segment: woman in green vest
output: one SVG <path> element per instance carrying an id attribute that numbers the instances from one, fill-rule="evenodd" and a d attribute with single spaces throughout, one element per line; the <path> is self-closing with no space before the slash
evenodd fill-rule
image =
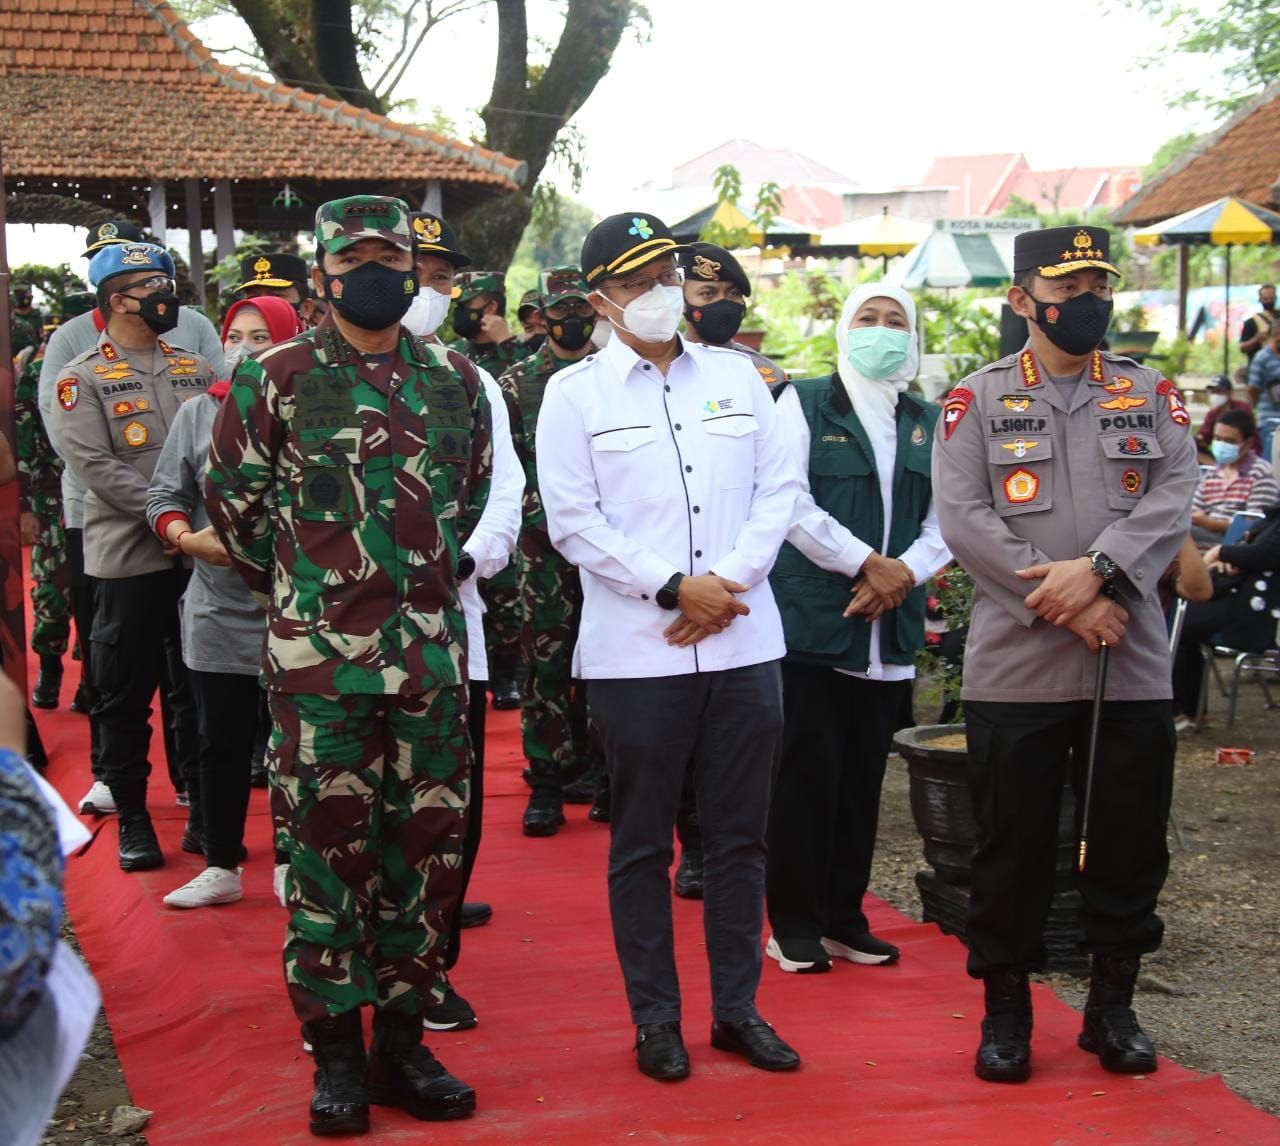
<path id="1" fill-rule="evenodd" d="M 783 666 L 785 726 L 781 767 L 771 809 L 768 840 L 767 895 L 772 934 L 765 951 L 787 972 L 829 971 L 832 957 L 863 964 L 890 964 L 899 958 L 898 948 L 872 935 L 862 905 L 870 874 L 882 781 L 897 716 L 910 702 L 915 655 L 923 640 L 924 582 L 950 560 L 932 505 L 931 454 L 938 407 L 905 391 L 918 370 L 915 305 L 905 292 L 882 282 L 859 286 L 846 300 L 836 331 L 838 370 L 829 377 L 798 380 L 775 390 L 782 425 L 809 477 L 809 492 L 797 499 L 788 536 L 770 579 L 784 623 L 787 651 Z"/>

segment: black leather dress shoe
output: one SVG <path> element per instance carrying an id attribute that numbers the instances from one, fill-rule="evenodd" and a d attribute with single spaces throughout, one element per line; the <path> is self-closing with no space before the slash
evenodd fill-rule
<path id="1" fill-rule="evenodd" d="M 638 1025 L 636 1029 L 635 1049 L 639 1071 L 652 1078 L 663 1081 L 672 1081 L 686 1078 L 690 1071 L 690 1061 L 682 1039 L 680 1023 L 671 1021 Z"/>
<path id="2" fill-rule="evenodd" d="M 701 850 L 692 850 L 684 847 L 674 880 L 674 892 L 676 896 L 687 899 L 698 900 L 702 899 L 704 894 L 703 865 L 703 858 Z"/>
<path id="3" fill-rule="evenodd" d="M 711 1029 L 711 1044 L 714 1048 L 742 1055 L 753 1066 L 770 1071 L 783 1071 L 795 1069 L 800 1065 L 800 1056 L 779 1037 L 770 1025 L 762 1019 L 757 1018 L 733 1022 L 713 1021 Z"/>
<path id="4" fill-rule="evenodd" d="M 491 680 L 492 705 L 495 710 L 511 710 L 520 708 L 523 702 L 523 698 L 517 682 L 509 680 Z"/>
<path id="5" fill-rule="evenodd" d="M 488 903 L 476 901 L 477 902 L 464 902 L 459 913 L 459 928 L 464 929 L 479 927 L 489 922 L 493 915 L 493 907 Z"/>
<path id="6" fill-rule="evenodd" d="M 125 871 L 138 871 L 158 868 L 164 865 L 164 859 L 150 817 L 145 811 L 128 813 L 121 812 L 119 822 L 119 867 Z"/>
<path id="7" fill-rule="evenodd" d="M 92 689 L 86 684 L 82 683 L 77 689 L 70 705 L 70 711 L 81 714 L 89 714 L 95 702 L 95 697 Z"/>

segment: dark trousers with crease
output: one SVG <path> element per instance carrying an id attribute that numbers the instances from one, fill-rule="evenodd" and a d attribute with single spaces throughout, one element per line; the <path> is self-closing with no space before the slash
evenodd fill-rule
<path id="1" fill-rule="evenodd" d="M 460 917 L 469 881 L 474 870 L 481 838 L 484 788 L 484 742 L 489 680 L 472 680 L 469 684 L 468 711 L 468 733 L 473 753 L 473 761 L 470 776 L 470 793 L 467 825 L 462 844 L 462 883 L 455 908 L 450 918 L 444 966 L 446 972 L 453 969 L 460 957 Z"/>
<path id="2" fill-rule="evenodd" d="M 264 692 L 256 676 L 189 670 L 189 679 L 197 714 L 199 790 L 206 860 L 209 865 L 233 870 L 239 863 L 250 793 L 250 775 Z"/>
<path id="3" fill-rule="evenodd" d="M 1092 701 L 1054 703 L 965 702 L 970 780 L 979 844 L 974 856 L 967 930 L 969 974 L 977 978 L 990 971 L 1043 969 L 1047 955 L 1042 935 L 1054 892 L 1060 799 L 1069 770 L 1077 807 L 1077 835 L 1083 808 Z M 1093 953 L 1131 957 L 1157 950 L 1164 931 L 1155 906 L 1170 865 L 1165 832 L 1170 808 L 1176 740 L 1169 701 L 1105 701 L 1102 712 L 1092 790 L 1086 870 L 1073 878 L 1080 895 L 1084 950 Z"/>
<path id="4" fill-rule="evenodd" d="M 779 940 L 853 939 L 867 932 L 869 926 L 861 905 L 869 884 L 886 762 L 904 696 L 910 697 L 911 681 L 870 681 L 839 673 L 829 667 L 783 662 L 782 671 L 785 721 L 781 765 L 771 807 L 768 837 L 767 895 L 770 925 Z"/>
<path id="5" fill-rule="evenodd" d="M 590 680 L 589 701 L 602 735 L 612 794 L 608 880 L 613 933 L 634 1024 L 680 1020 L 681 1002 L 674 954 L 670 870 L 674 855 L 673 832 L 687 764 L 695 763 L 696 800 L 704 847 L 704 930 L 710 971 L 713 1018 L 732 1022 L 757 1017 L 755 998 L 761 971 L 766 822 L 781 744 L 783 702 L 777 661 L 734 669 L 669 677 Z"/>
<path id="6" fill-rule="evenodd" d="M 84 572 L 84 532 L 82 528 L 67 528 L 66 533 L 66 558 L 68 567 L 72 610 L 81 657 L 82 675 L 89 701 L 90 757 L 91 769 L 95 780 L 104 781 L 100 763 L 100 728 L 91 710 L 95 701 L 92 666 L 92 636 L 96 579 Z"/>

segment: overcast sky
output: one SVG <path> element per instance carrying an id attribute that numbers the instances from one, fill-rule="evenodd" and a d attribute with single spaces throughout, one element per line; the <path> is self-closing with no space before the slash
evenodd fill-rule
<path id="1" fill-rule="evenodd" d="M 870 188 L 917 182 L 937 155 L 1022 151 L 1036 168 L 1145 164 L 1160 143 L 1184 130 L 1213 126 L 1192 108 L 1169 109 L 1166 92 L 1201 86 L 1212 79 L 1210 64 L 1185 58 L 1145 72 L 1137 62 L 1167 35 L 1148 16 L 1106 0 L 984 0 L 869 3 L 865 0 L 646 0 L 653 22 L 645 43 L 628 32 L 607 74 L 574 122 L 589 142 L 589 166 L 579 197 L 588 204 L 619 210 L 619 196 L 648 180 L 661 185 L 672 167 L 733 138 L 748 138 L 765 147 L 795 149 Z M 496 37 L 496 15 L 464 15 L 435 28 L 397 95 L 415 99 L 424 118 L 436 104 L 466 129 L 488 97 Z M 10 263 L 72 259 L 83 249 L 67 228 L 9 227 Z M 562 8 L 551 0 L 529 0 L 531 32 L 553 42 L 558 36 Z M 232 20 L 199 27 L 210 46 L 223 49 L 247 34 Z"/>

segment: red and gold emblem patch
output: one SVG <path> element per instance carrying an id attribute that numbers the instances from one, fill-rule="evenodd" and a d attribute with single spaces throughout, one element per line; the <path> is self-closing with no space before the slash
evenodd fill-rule
<path id="1" fill-rule="evenodd" d="M 116 415 L 123 415 L 133 412 L 134 408 L 133 403 L 126 401 L 119 401 L 113 407 L 113 413 Z"/>
<path id="2" fill-rule="evenodd" d="M 1040 481 L 1037 475 L 1027 470 L 1019 468 L 1006 477 L 1003 484 L 1007 500 L 1014 504 L 1023 504 L 1034 500 L 1037 495 Z"/>
<path id="3" fill-rule="evenodd" d="M 1042 380 L 1039 374 L 1034 356 L 1030 350 L 1024 350 L 1020 356 L 1020 364 L 1023 375 L 1025 387 L 1033 387 L 1041 384 Z"/>
<path id="4" fill-rule="evenodd" d="M 149 436 L 148 428 L 140 422 L 134 421 L 127 424 L 123 430 L 123 436 L 127 445 L 134 448 L 141 447 L 147 443 Z"/>
<path id="5" fill-rule="evenodd" d="M 60 405 L 67 411 L 74 409 L 78 401 L 78 380 L 74 378 L 68 378 L 59 381 L 57 385 L 57 394 Z"/>
<path id="6" fill-rule="evenodd" d="M 1123 376 L 1117 376 L 1109 382 L 1105 384 L 1104 389 L 1111 393 L 1115 394 L 1124 393 L 1132 389 L 1134 384 L 1132 380 Z"/>
<path id="7" fill-rule="evenodd" d="M 1054 304 L 1045 309 L 1045 319 L 1050 324 L 1056 324 L 1060 316 L 1060 310 Z"/>
<path id="8" fill-rule="evenodd" d="M 1122 474 L 1122 486 L 1125 491 L 1130 494 L 1134 494 L 1138 492 L 1141 486 L 1141 476 L 1137 470 L 1129 469 Z"/>
<path id="9" fill-rule="evenodd" d="M 956 387 L 948 395 L 944 404 L 944 441 L 948 440 L 954 430 L 966 413 L 974 398 L 973 391 L 963 387 Z"/>
<path id="10" fill-rule="evenodd" d="M 1190 424 L 1190 416 L 1180 393 L 1172 381 L 1164 378 L 1157 386 L 1157 393 L 1167 397 L 1169 406 L 1170 417 L 1178 425 L 1186 426 Z"/>

